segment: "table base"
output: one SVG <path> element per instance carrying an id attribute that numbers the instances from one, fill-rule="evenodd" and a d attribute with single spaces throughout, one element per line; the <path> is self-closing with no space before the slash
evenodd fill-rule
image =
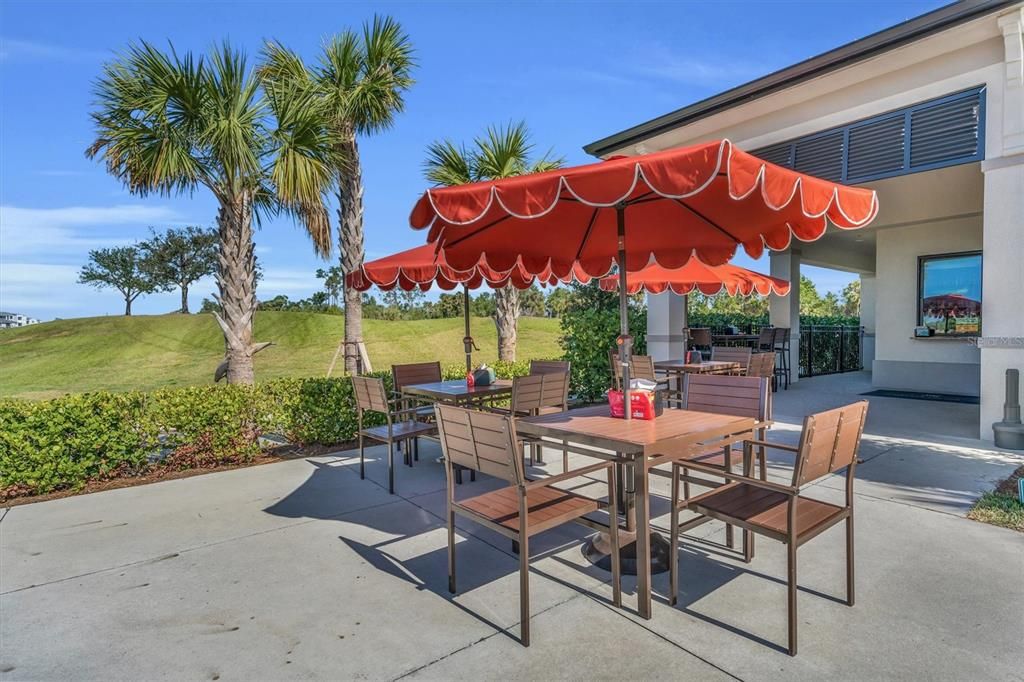
<path id="1" fill-rule="evenodd" d="M 611 573 L 610 542 L 608 534 L 604 532 L 598 532 L 591 536 L 582 547 L 583 556 L 593 565 Z M 670 544 L 660 533 L 652 531 L 650 535 L 651 560 L 651 575 L 664 573 L 669 570 Z M 624 542 L 628 540 L 628 544 L 620 545 L 620 553 L 621 571 L 623 575 L 637 575 L 636 544 L 635 540 L 629 539 L 634 535 L 620 529 L 619 534 L 620 540 Z"/>

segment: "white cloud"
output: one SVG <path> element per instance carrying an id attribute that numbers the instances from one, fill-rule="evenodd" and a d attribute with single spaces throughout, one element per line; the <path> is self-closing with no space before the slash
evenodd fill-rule
<path id="1" fill-rule="evenodd" d="M 112 53 L 96 50 L 25 40 L 2 37 L 0 41 L 0 62 L 17 61 L 76 61 L 84 59 L 95 60 L 101 60 L 111 57 Z"/>
<path id="2" fill-rule="evenodd" d="M 768 65 L 722 59 L 704 59 L 678 54 L 667 46 L 655 44 L 645 44 L 643 54 L 638 54 L 634 62 L 634 70 L 638 73 L 683 84 L 720 87 L 736 85 L 765 74 L 770 70 Z"/>
<path id="3" fill-rule="evenodd" d="M 292 298 L 297 294 L 301 297 L 306 296 L 320 289 L 321 281 L 315 277 L 315 270 L 296 270 L 271 268 L 264 271 L 263 277 L 257 284 L 257 295 L 261 300 L 273 297 L 280 294 L 284 294 Z"/>
<path id="4" fill-rule="evenodd" d="M 0 204 L 0 257 L 23 256 L 32 254 L 51 255 L 58 253 L 81 252 L 89 249 L 128 243 L 144 235 L 142 230 L 152 224 L 180 223 L 180 216 L 169 207 L 157 205 L 125 204 L 102 207 L 28 208 Z M 134 234 L 126 235 L 116 228 L 132 227 Z"/>
<path id="5" fill-rule="evenodd" d="M 68 298 L 75 298 L 77 277 L 79 270 L 79 266 L 39 263 L 5 263 L 0 266 L 0 309 L 28 314 L 35 317 L 45 317 L 41 311 L 66 309 L 74 305 Z"/>

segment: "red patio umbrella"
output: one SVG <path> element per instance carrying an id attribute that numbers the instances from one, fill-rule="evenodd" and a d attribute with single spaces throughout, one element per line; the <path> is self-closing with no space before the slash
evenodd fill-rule
<path id="1" fill-rule="evenodd" d="M 397 287 L 408 292 L 417 289 L 427 291 L 435 284 L 443 290 L 452 290 L 461 285 L 464 295 L 465 336 L 463 340 L 466 356 L 467 372 L 472 370 L 472 352 L 475 347 L 470 330 L 469 301 L 469 289 L 475 289 L 486 284 L 494 288 L 513 286 L 518 289 L 527 289 L 535 282 L 547 283 L 554 280 L 550 273 L 530 274 L 518 263 L 508 270 L 499 271 L 484 264 L 466 269 L 456 269 L 448 265 L 435 244 L 426 244 L 388 256 L 364 263 L 360 269 L 346 275 L 346 285 L 362 292 L 374 286 L 386 291 Z"/>
<path id="2" fill-rule="evenodd" d="M 587 165 L 493 181 L 427 190 L 411 211 L 411 227 L 430 230 L 428 241 L 439 244 L 447 263 L 458 269 L 482 264 L 500 271 L 520 263 L 529 274 L 549 272 L 561 279 L 571 274 L 575 266 L 592 278 L 607 276 L 616 264 L 627 285 L 620 287 L 620 355 L 628 394 L 630 339 L 627 326 L 628 273 L 638 271 L 654 262 L 666 268 L 681 268 L 696 254 L 706 264 L 721 265 L 732 259 L 739 244 L 755 259 L 767 248 L 785 250 L 794 235 L 805 242 L 821 238 L 829 221 L 841 229 L 861 228 L 873 220 L 879 207 L 873 190 L 847 187 L 771 164 L 735 148 L 728 139 L 632 157 L 622 157 Z"/>
<path id="3" fill-rule="evenodd" d="M 658 294 L 668 290 L 680 295 L 687 295 L 696 290 L 707 295 L 714 295 L 724 291 L 731 296 L 748 296 L 756 293 L 762 296 L 773 294 L 787 296 L 792 285 L 787 281 L 733 265 L 708 266 L 694 257 L 680 269 L 667 269 L 655 263 L 635 273 L 628 273 L 627 293 L 634 294 L 642 290 L 654 294 Z M 611 275 L 600 280 L 599 286 L 606 291 L 615 291 L 619 288 L 618 275 Z"/>

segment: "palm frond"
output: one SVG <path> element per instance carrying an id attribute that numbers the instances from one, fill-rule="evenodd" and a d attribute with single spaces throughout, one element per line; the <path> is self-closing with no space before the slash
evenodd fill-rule
<path id="1" fill-rule="evenodd" d="M 473 181 L 475 177 L 476 160 L 470 152 L 463 146 L 458 146 L 450 140 L 432 142 L 427 149 L 427 157 L 423 164 L 425 176 L 430 183 L 441 186 L 450 186 L 468 183 Z"/>

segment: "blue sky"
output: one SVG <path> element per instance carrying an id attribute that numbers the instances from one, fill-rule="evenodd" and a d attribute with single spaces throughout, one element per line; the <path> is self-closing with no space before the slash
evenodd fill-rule
<path id="1" fill-rule="evenodd" d="M 179 51 L 203 51 L 225 37 L 255 57 L 265 38 L 276 38 L 312 58 L 324 37 L 372 17 L 378 11 L 400 19 L 415 44 L 420 65 L 404 113 L 391 131 L 361 141 L 365 188 L 367 255 L 369 259 L 420 243 L 423 235 L 408 229 L 407 214 L 426 185 L 421 168 L 424 147 L 436 138 L 470 139 L 490 124 L 525 119 L 541 152 L 550 148 L 573 164 L 590 160 L 580 147 L 586 143 L 940 6 L 941 2 L 500 3 L 301 3 L 297 2 L 57 3 L 4 1 L 0 6 L 0 308 L 47 319 L 120 313 L 124 308 L 116 291 L 100 292 L 74 282 L 90 248 L 129 243 L 147 236 L 148 228 L 213 223 L 216 203 L 204 189 L 183 197 L 136 199 L 82 152 L 93 138 L 90 124 L 91 86 L 103 63 L 138 37 L 164 45 L 170 40 Z M 286 218 L 264 224 L 257 234 L 257 251 L 266 271 L 258 296 L 303 298 L 319 288 L 313 273 L 321 265 L 302 231 Z M 137 313 L 163 313 L 176 308 L 177 293 L 146 296 L 135 303 Z M 852 278 L 847 274 L 808 268 L 819 289 L 838 291 Z M 214 287 L 204 280 L 192 292 L 193 309 Z M 743 255 L 736 262 L 766 271 L 767 258 L 754 264 Z"/>

